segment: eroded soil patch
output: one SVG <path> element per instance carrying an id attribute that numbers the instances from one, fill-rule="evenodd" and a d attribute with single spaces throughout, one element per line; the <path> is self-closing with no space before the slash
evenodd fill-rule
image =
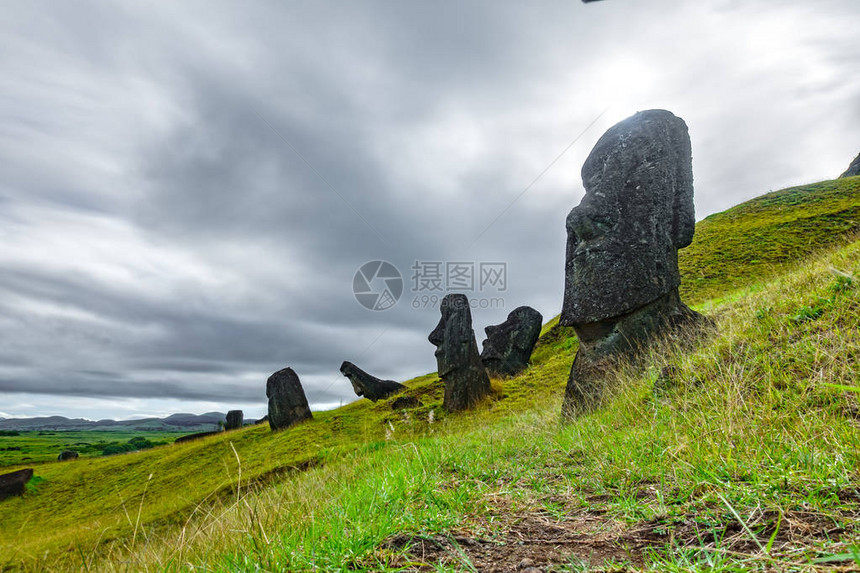
<path id="1" fill-rule="evenodd" d="M 567 570 L 568 565 L 599 567 L 603 570 L 634 570 L 645 566 L 655 555 L 665 555 L 671 560 L 675 552 L 713 554 L 719 553 L 747 564 L 754 563 L 778 570 L 790 567 L 844 571 L 860 571 L 850 561 L 813 564 L 812 559 L 839 550 L 839 540 L 856 543 L 857 535 L 853 525 L 859 516 L 855 514 L 835 518 L 813 513 L 798 511 L 781 515 L 765 512 L 752 516 L 743 525 L 738 521 L 717 522 L 695 515 L 669 520 L 656 520 L 628 525 L 596 512 L 582 512 L 560 520 L 540 512 L 497 515 L 505 522 L 499 533 L 483 537 L 455 531 L 449 535 L 421 536 L 398 535 L 385 542 L 385 549 L 398 556 L 390 565 L 403 567 L 404 571 L 433 571 L 438 564 L 481 573 L 522 572 L 534 573 Z M 828 547 L 824 554 L 815 549 Z"/>

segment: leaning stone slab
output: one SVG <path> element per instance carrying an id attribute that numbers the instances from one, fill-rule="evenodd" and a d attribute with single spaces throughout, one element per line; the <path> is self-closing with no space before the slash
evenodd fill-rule
<path id="1" fill-rule="evenodd" d="M 291 368 L 285 368 L 271 375 L 267 381 L 266 394 L 268 398 L 268 419 L 270 427 L 273 431 L 287 428 L 299 422 L 313 417 L 305 394 L 298 376 Z"/>
<path id="2" fill-rule="evenodd" d="M 34 469 L 28 468 L 5 474 L 0 475 L 0 501 L 10 497 L 19 496 L 24 493 L 26 484 L 33 476 Z"/>
<path id="3" fill-rule="evenodd" d="M 489 374 L 500 376 L 511 376 L 520 373 L 528 366 L 531 355 L 540 335 L 542 323 L 542 315 L 532 307 L 522 306 L 513 310 L 504 322 L 498 325 L 486 326 L 485 331 L 487 338 L 483 343 L 483 350 L 481 354 L 481 359 Z"/>
<path id="4" fill-rule="evenodd" d="M 574 327 L 580 342 L 567 385 L 563 408 L 565 418 L 597 408 L 603 398 L 609 372 L 619 360 L 633 358 L 656 337 L 677 334 L 682 326 L 705 324 L 709 321 L 683 304 L 677 291 L 680 281 L 677 251 L 691 243 L 695 227 L 690 137 L 685 122 L 666 110 L 651 110 L 638 113 L 609 129 L 599 140 L 583 165 L 582 176 L 586 195 L 567 217 L 567 244 L 564 301 L 560 324 Z"/>
<path id="5" fill-rule="evenodd" d="M 348 361 L 344 361 L 340 368 L 340 372 L 350 380 L 356 395 L 367 398 L 374 402 L 407 389 L 404 385 L 392 380 L 382 380 L 369 374 Z"/>
<path id="6" fill-rule="evenodd" d="M 436 353 L 438 375 L 445 385 L 443 405 L 448 412 L 452 412 L 467 409 L 490 392 L 489 378 L 479 356 L 473 328 L 468 298 L 462 294 L 449 294 L 444 297 L 440 306 L 441 320 L 427 339 L 437 348 Z"/>

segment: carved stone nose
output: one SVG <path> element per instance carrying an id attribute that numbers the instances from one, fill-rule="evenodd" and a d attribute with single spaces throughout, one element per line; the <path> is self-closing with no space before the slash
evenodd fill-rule
<path id="1" fill-rule="evenodd" d="M 606 221 L 591 215 L 584 210 L 574 210 L 570 215 L 567 222 L 568 230 L 573 233 L 578 241 L 585 242 L 592 240 L 604 234 L 610 230 L 612 225 Z"/>
<path id="2" fill-rule="evenodd" d="M 435 346 L 440 347 L 444 341 L 444 318 L 430 334 L 428 337 L 429 342 Z"/>
<path id="3" fill-rule="evenodd" d="M 568 220 L 568 229 L 575 235 L 577 240 L 581 242 L 586 242 L 600 235 L 599 230 L 593 220 L 587 215 L 583 213 L 579 213 L 573 212 Z"/>

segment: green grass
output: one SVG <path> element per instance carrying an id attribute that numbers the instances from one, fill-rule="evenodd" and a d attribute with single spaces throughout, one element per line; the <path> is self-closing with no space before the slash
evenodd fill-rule
<path id="1" fill-rule="evenodd" d="M 667 345 L 655 349 L 644 370 L 626 369 L 617 374 L 617 395 L 604 409 L 564 427 L 559 424 L 560 401 L 577 343 L 569 331 L 548 322 L 530 368 L 517 378 L 493 381 L 494 394 L 470 413 L 447 416 L 441 408 L 441 391 L 435 374 L 408 381 L 409 391 L 424 405 L 404 413 L 390 410 L 390 399 L 374 404 L 363 400 L 316 416 L 313 421 L 273 435 L 262 425 L 195 442 L 113 457 L 37 466 L 35 483 L 24 497 L 0 502 L 0 563 L 13 570 L 204 570 L 208 571 L 401 570 L 453 571 L 481 569 L 483 550 L 497 550 L 501 561 L 533 546 L 540 555 L 559 545 L 570 553 L 554 570 L 578 571 L 626 563 L 652 570 L 723 570 L 814 567 L 814 561 L 850 563 L 857 546 L 860 394 L 833 387 L 860 381 L 860 242 L 823 254 L 820 249 L 848 241 L 850 213 L 857 213 L 859 177 L 770 195 L 701 222 L 702 235 L 682 259 L 688 279 L 693 259 L 707 269 L 686 293 L 718 321 L 719 333 L 690 353 Z M 795 239 L 795 229 L 815 218 L 843 220 L 842 233 L 813 244 Z M 743 241 L 757 241 L 762 228 L 787 235 L 752 260 Z M 428 555 L 395 541 L 402 535 L 433 539 Z M 667 364 L 674 374 L 655 391 L 654 382 Z M 534 540 L 549 537 L 555 545 L 542 546 Z M 531 537 L 523 527 L 543 527 Z"/>
<path id="2" fill-rule="evenodd" d="M 860 357 L 860 290 L 854 280 L 849 288 L 828 269 L 832 266 L 860 275 L 860 245 L 854 244 L 806 271 L 795 272 L 758 292 L 722 306 L 717 316 L 721 334 L 691 354 L 669 346 L 655 350 L 647 372 L 619 372 L 619 394 L 608 407 L 567 427 L 559 427 L 560 384 L 539 407 L 499 417 L 499 402 L 491 402 L 467 417 L 448 420 L 435 436 L 397 438 L 401 428 L 388 440 L 351 452 L 342 461 L 317 467 L 292 479 L 221 504 L 210 529 L 199 523 L 193 527 L 198 537 L 178 551 L 156 533 L 153 539 L 161 551 L 142 550 L 136 555 L 144 562 L 170 570 L 189 564 L 215 571 L 291 570 L 399 570 L 417 558 L 386 547 L 385 541 L 403 533 L 416 536 L 450 535 L 510 544 L 506 531 L 525 515 L 537 515 L 552 525 L 596 518 L 605 529 L 646 527 L 649 535 L 662 535 L 666 541 L 639 555 L 637 566 L 657 570 L 764 568 L 775 562 L 811 566 L 815 559 L 845 558 L 855 544 L 860 456 L 855 397 L 827 386 L 836 381 L 857 380 Z M 793 317 L 808 301 L 835 295 L 833 306 L 813 321 L 796 322 Z M 655 395 L 651 387 L 662 367 L 673 364 L 677 383 Z M 452 551 L 450 562 L 437 570 L 467 570 L 468 550 L 459 562 Z M 841 528 L 848 530 L 841 541 L 817 533 Z M 520 379 L 505 382 L 503 392 L 520 387 Z"/>
<path id="3" fill-rule="evenodd" d="M 81 457 L 92 457 L 101 456 L 106 445 L 127 443 L 131 439 L 142 437 L 153 443 L 171 443 L 177 438 L 188 432 L 134 431 L 113 430 L 107 431 L 89 430 L 85 431 L 22 431 L 13 436 L 0 435 L 0 468 L 24 464 L 30 465 L 56 461 L 62 450 L 76 450 Z"/>
<path id="4" fill-rule="evenodd" d="M 684 300 L 694 304 L 726 295 L 732 291 L 778 275 L 809 255 L 843 244 L 860 233 L 860 177 L 851 177 L 796 187 L 770 193 L 709 217 L 698 223 L 693 243 L 679 252 L 679 264 L 683 279 L 680 291 Z"/>

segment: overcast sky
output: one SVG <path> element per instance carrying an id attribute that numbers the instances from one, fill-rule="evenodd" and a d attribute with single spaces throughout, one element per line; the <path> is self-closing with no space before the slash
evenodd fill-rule
<path id="1" fill-rule="evenodd" d="M 532 305 L 548 320 L 561 310 L 566 214 L 584 195 L 579 170 L 591 147 L 607 128 L 640 109 L 667 108 L 688 122 L 693 146 L 697 219 L 784 186 L 837 177 L 860 150 L 860 7 L 858 0 L 630 0 L 527 2 L 215 2 L 5 2 L 0 23 L 0 417 L 60 414 L 98 419 L 242 408 L 250 419 L 264 414 L 267 375 L 289 365 L 300 375 L 313 409 L 329 408 L 356 398 L 337 367 L 347 359 L 380 377 L 401 380 L 436 369 L 432 346 L 426 339 L 440 313 L 413 288 L 414 262 L 507 263 L 507 288 L 466 293 L 487 308 L 472 311 L 480 345 L 485 325 L 500 322 L 515 306 Z M 367 311 L 353 296 L 353 277 L 363 262 L 389 260 L 404 276 L 404 295 L 389 311 Z"/>

